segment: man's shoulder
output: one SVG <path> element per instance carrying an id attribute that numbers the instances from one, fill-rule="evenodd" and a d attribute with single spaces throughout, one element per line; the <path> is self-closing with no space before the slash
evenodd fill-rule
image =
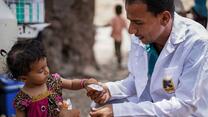
<path id="1" fill-rule="evenodd" d="M 208 31 L 200 24 L 190 19 L 179 16 L 175 19 L 179 21 L 175 21 L 175 25 L 174 26 L 175 30 L 174 35 L 177 35 L 173 37 L 178 37 L 179 39 L 174 39 L 178 41 L 180 39 L 185 40 L 183 41 L 186 43 L 191 43 L 200 42 L 207 43 L 208 37 Z"/>
<path id="2" fill-rule="evenodd" d="M 190 30 L 186 32 L 186 34 L 184 38 L 187 38 L 185 39 L 186 41 L 184 42 L 195 43 L 205 43 L 205 45 L 208 41 L 208 32 L 205 30 L 198 28 L 198 30 L 195 26 L 195 29 Z"/>

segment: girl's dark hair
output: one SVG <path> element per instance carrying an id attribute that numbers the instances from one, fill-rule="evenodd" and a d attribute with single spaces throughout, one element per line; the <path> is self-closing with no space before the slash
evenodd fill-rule
<path id="1" fill-rule="evenodd" d="M 163 12 L 164 11 L 169 11 L 173 17 L 174 15 L 175 8 L 174 4 L 174 0 L 126 0 L 126 4 L 129 5 L 127 4 L 141 3 L 141 2 L 147 5 L 148 11 L 149 11 L 155 15 L 157 15 Z"/>
<path id="2" fill-rule="evenodd" d="M 20 75 L 25 75 L 30 72 L 31 68 L 31 65 L 35 62 L 47 56 L 46 55 L 46 54 L 43 46 L 41 42 L 34 39 L 23 39 L 25 40 L 20 40 L 16 42 L 8 53 L 6 60 L 8 69 L 9 72 L 11 77 L 18 80 Z"/>
<path id="3" fill-rule="evenodd" d="M 118 4 L 117 6 L 116 4 L 115 10 L 117 15 L 120 15 L 122 12 L 122 6 Z"/>

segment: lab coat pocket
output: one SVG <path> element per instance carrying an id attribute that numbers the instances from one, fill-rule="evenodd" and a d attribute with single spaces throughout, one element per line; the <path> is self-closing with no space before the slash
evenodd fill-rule
<path id="1" fill-rule="evenodd" d="M 161 80 L 163 91 L 164 91 L 168 94 L 172 94 L 175 93 L 176 88 L 177 88 L 179 73 L 179 67 L 175 66 L 176 67 L 172 67 L 164 68 L 162 75 L 161 73 L 161 78 L 162 82 Z"/>

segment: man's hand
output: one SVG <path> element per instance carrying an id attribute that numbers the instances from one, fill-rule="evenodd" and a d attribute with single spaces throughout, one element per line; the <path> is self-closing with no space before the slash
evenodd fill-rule
<path id="1" fill-rule="evenodd" d="M 61 109 L 59 116 L 62 117 L 80 117 L 80 111 L 78 109 L 74 109 L 68 110 L 63 109 L 62 111 Z"/>
<path id="2" fill-rule="evenodd" d="M 101 105 L 106 103 L 110 98 L 111 96 L 109 91 L 107 87 L 108 86 L 102 85 L 99 86 L 103 87 L 103 91 L 99 91 L 93 90 L 88 88 L 87 91 L 87 96 L 89 97 L 97 103 Z"/>
<path id="3" fill-rule="evenodd" d="M 103 107 L 97 108 L 95 108 L 91 109 L 90 116 L 93 117 L 113 117 L 113 112 L 112 105 L 110 104 L 104 106 Z"/>

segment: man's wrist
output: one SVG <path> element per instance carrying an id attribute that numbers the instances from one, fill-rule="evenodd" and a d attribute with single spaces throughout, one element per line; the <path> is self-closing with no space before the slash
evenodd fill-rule
<path id="1" fill-rule="evenodd" d="M 110 115 L 108 116 L 113 117 L 113 105 L 112 104 L 108 104 L 107 106 L 109 109 Z"/>

